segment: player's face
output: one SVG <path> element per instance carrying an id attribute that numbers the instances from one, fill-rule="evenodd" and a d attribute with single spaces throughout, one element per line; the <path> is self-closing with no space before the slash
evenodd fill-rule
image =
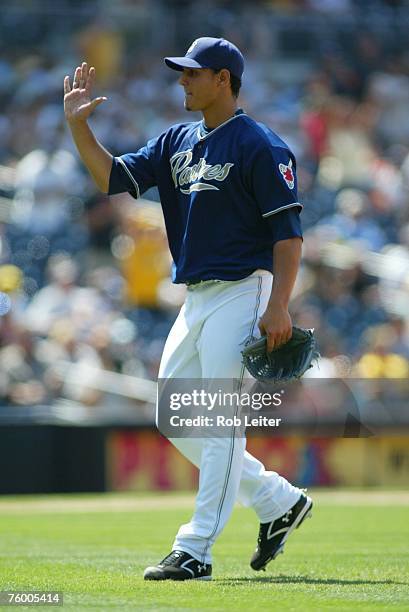
<path id="1" fill-rule="evenodd" d="M 186 110 L 191 111 L 204 111 L 216 102 L 220 93 L 217 76 L 212 70 L 204 68 L 198 69 L 189 69 L 185 68 L 179 80 L 180 85 L 184 88 L 185 96 L 184 105 Z"/>

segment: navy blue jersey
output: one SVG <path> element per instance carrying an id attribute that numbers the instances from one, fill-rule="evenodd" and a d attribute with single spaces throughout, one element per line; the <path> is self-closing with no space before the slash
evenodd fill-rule
<path id="1" fill-rule="evenodd" d="M 273 245 L 276 241 L 302 235 L 299 214 L 302 207 L 297 198 L 296 162 L 294 156 L 285 143 L 272 131 L 240 110 L 231 118 L 211 131 L 205 130 L 203 122 L 192 122 L 174 125 L 137 152 L 114 158 L 110 178 L 109 195 L 127 191 L 136 198 L 153 186 L 157 185 L 163 210 L 169 244 L 174 263 L 173 280 L 178 283 L 212 279 L 237 280 L 247 276 L 257 269 L 272 270 Z"/>

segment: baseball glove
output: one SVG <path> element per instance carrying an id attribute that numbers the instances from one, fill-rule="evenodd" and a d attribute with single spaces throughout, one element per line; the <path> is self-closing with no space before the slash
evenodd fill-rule
<path id="1" fill-rule="evenodd" d="M 294 379 L 302 377 L 306 370 L 312 367 L 312 361 L 317 360 L 320 356 L 315 338 L 313 334 L 313 330 L 294 327 L 292 329 L 292 337 L 288 342 L 271 352 L 267 352 L 267 337 L 264 336 L 257 340 L 251 342 L 242 350 L 243 363 L 251 375 L 259 381 L 274 383 L 284 383 Z"/>

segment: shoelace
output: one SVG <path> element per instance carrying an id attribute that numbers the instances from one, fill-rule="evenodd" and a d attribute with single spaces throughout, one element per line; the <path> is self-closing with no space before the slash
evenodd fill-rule
<path id="1" fill-rule="evenodd" d="M 257 539 L 259 547 L 260 545 L 264 535 L 264 532 L 268 530 L 270 524 L 262 524 L 259 529 L 258 540 Z M 288 523 L 290 521 L 293 510 L 289 509 L 280 519 L 276 519 L 277 521 L 280 520 L 284 523 Z"/>
<path id="2" fill-rule="evenodd" d="M 257 541 L 260 548 L 262 540 L 263 539 L 264 531 L 266 531 L 268 529 L 268 525 L 270 524 L 262 525 L 261 523 L 259 530 L 258 539 Z"/>
<path id="3" fill-rule="evenodd" d="M 174 551 L 173 551 L 159 563 L 161 564 L 159 565 L 165 566 L 172 565 L 174 561 L 177 561 L 180 557 L 181 556 L 180 552 Z"/>
<path id="4" fill-rule="evenodd" d="M 260 524 L 259 532 L 257 541 L 259 546 L 261 545 L 261 542 L 263 538 L 263 532 L 268 530 L 268 528 L 269 524 Z M 282 522 L 287 523 L 290 521 L 290 518 L 293 511 L 291 508 L 283 517 L 281 517 Z M 307 488 L 300 489 L 304 494 L 305 496 L 307 493 Z M 281 519 L 276 519 L 279 520 Z"/>

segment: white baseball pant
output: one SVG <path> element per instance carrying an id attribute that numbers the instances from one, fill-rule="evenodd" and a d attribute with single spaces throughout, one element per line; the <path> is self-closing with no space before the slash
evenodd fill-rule
<path id="1" fill-rule="evenodd" d="M 158 378 L 203 379 L 240 379 L 244 373 L 241 361 L 241 350 L 248 337 L 260 335 L 257 322 L 266 309 L 272 286 L 272 276 L 268 271 L 258 270 L 243 280 L 208 282 L 188 287 L 186 300 L 170 332 L 165 345 Z M 181 526 L 174 541 L 173 548 L 187 552 L 203 563 L 211 564 L 211 547 L 223 529 L 232 511 L 236 499 L 245 506 L 253 507 L 261 523 L 268 522 L 281 516 L 291 508 L 299 498 L 301 491 L 275 472 L 266 470 L 262 463 L 245 450 L 246 438 L 232 435 L 232 437 L 174 438 L 170 440 L 184 456 L 200 469 L 199 485 L 194 514 L 190 522 Z"/>

